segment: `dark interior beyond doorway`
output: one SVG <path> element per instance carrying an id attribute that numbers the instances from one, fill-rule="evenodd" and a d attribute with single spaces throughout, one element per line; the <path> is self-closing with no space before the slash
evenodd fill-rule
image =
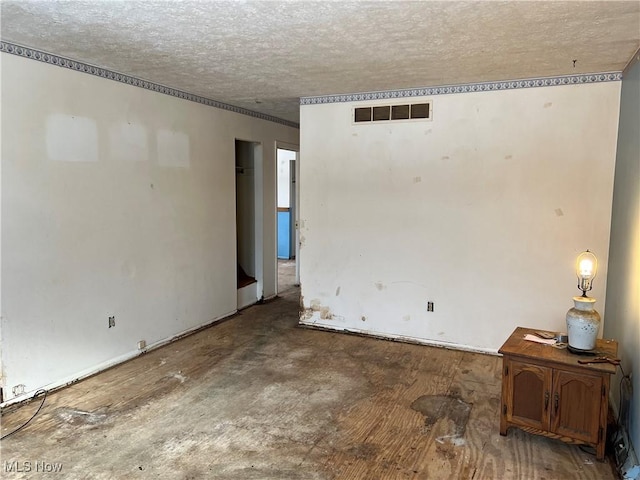
<path id="1" fill-rule="evenodd" d="M 237 288 L 241 288 L 256 282 L 255 278 L 247 274 L 239 263 L 237 265 Z"/>
<path id="2" fill-rule="evenodd" d="M 236 140 L 235 144 L 236 200 L 236 227 L 237 237 L 236 241 L 237 255 L 237 288 L 239 289 L 256 282 L 256 259 L 255 255 L 256 245 L 256 235 L 255 226 L 256 222 L 255 167 L 255 144 L 251 142 Z"/>

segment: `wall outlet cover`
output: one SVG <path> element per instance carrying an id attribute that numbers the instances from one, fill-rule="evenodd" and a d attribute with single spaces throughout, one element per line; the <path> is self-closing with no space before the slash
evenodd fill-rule
<path id="1" fill-rule="evenodd" d="M 18 384 L 12 388 L 12 392 L 14 396 L 18 396 L 24 394 L 25 390 L 25 385 L 23 384 Z"/>

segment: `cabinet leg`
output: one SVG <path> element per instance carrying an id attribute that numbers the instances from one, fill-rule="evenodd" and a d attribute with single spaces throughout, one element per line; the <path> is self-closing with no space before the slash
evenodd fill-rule
<path id="1" fill-rule="evenodd" d="M 605 441 L 603 440 L 597 444 L 596 449 L 596 459 L 599 461 L 604 461 L 605 457 Z"/>
<path id="2" fill-rule="evenodd" d="M 506 436 L 508 428 L 506 420 L 505 415 L 502 414 L 500 417 L 500 435 L 502 436 Z"/>

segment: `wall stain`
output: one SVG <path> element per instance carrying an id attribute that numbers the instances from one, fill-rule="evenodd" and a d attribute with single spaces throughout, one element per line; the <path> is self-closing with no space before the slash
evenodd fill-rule
<path id="1" fill-rule="evenodd" d="M 380 291 L 387 288 L 382 282 L 379 281 L 374 283 L 375 287 Z"/>
<path id="2" fill-rule="evenodd" d="M 552 102 L 548 102 L 544 104 L 544 108 L 548 108 L 552 106 Z"/>
<path id="3" fill-rule="evenodd" d="M 340 291 L 341 287 L 339 286 L 338 286 L 335 293 L 335 296 L 339 296 L 340 295 Z"/>
<path id="4" fill-rule="evenodd" d="M 300 320 L 310 320 L 314 316 L 315 312 L 320 312 L 320 318 L 324 320 L 333 318 L 333 314 L 331 313 L 330 308 L 321 304 L 319 300 L 313 299 L 309 308 L 303 308 L 300 316 Z"/>
<path id="5" fill-rule="evenodd" d="M 512 155 L 507 155 L 503 158 L 506 160 L 512 159 L 513 158 Z"/>

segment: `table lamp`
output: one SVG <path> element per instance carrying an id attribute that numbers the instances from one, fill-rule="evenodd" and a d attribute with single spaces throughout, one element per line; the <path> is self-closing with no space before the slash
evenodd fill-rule
<path id="1" fill-rule="evenodd" d="M 593 253 L 587 250 L 577 257 L 576 264 L 576 273 L 578 280 L 578 288 L 582 291 L 582 295 L 573 297 L 574 307 L 569 310 L 566 315 L 566 319 L 568 336 L 568 349 L 574 353 L 592 353 L 595 348 L 601 320 L 599 313 L 593 308 L 596 300 L 587 296 L 587 292 L 592 289 L 592 282 L 597 272 L 597 259 Z"/>

